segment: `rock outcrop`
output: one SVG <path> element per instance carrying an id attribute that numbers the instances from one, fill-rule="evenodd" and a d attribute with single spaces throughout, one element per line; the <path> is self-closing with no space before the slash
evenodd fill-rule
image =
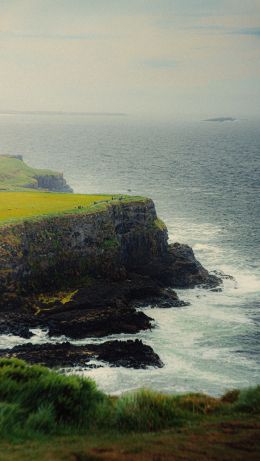
<path id="1" fill-rule="evenodd" d="M 61 192 L 72 193 L 73 191 L 71 187 L 69 186 L 64 178 L 62 173 L 55 173 L 57 174 L 47 175 L 35 175 L 35 178 L 37 182 L 35 189 L 41 189 L 50 191 L 55 192 Z M 27 187 L 31 187 L 30 185 Z"/>
<path id="2" fill-rule="evenodd" d="M 89 363 L 94 359 L 106 362 L 113 366 L 117 367 L 121 366 L 129 368 L 146 368 L 149 366 L 160 368 L 163 364 L 158 356 L 150 346 L 144 344 L 139 340 L 134 340 L 120 341 L 116 340 L 98 344 L 89 344 L 78 346 L 73 345 L 67 342 L 53 344 L 49 343 L 34 345 L 30 343 L 20 346 L 16 346 L 10 350 L 0 350 L 0 357 L 12 358 L 14 357 L 25 360 L 32 364 L 39 364 L 51 367 L 73 367 L 77 366 L 92 367 L 93 365 Z"/>

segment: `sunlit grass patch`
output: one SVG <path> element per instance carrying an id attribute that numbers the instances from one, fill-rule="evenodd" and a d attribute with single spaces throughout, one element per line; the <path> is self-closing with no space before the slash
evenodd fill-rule
<path id="1" fill-rule="evenodd" d="M 0 192 L 0 224 L 26 219 L 63 214 L 74 214 L 101 211 L 106 208 L 109 203 L 115 203 L 119 200 L 125 202 L 138 200 L 142 197 L 135 197 L 115 195 L 102 195 L 70 194 L 46 192 Z"/>

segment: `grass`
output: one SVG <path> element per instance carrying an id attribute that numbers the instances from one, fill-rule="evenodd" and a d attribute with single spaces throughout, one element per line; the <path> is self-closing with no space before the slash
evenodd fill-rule
<path id="1" fill-rule="evenodd" d="M 260 441 L 260 386 L 253 388 L 229 392 L 221 398 L 214 398 L 202 394 L 166 395 L 148 390 L 142 390 L 119 397 L 110 397 L 99 391 L 92 380 L 75 376 L 65 376 L 37 365 L 30 366 L 26 362 L 15 359 L 0 359 L 0 461 L 52 461 L 80 461 L 115 460 L 158 461 L 183 460 L 206 461 L 213 460 L 224 461 L 231 460 L 243 461 L 245 454 L 247 461 L 259 459 Z"/>
<path id="2" fill-rule="evenodd" d="M 1 359 L 0 364 L 0 434 L 7 437 L 31 437 L 38 434 L 65 433 L 69 430 L 77 431 L 91 426 L 98 418 L 98 410 L 101 403 L 107 401 L 107 397 L 97 389 L 94 381 L 73 376 L 67 376 L 56 373 L 38 365 L 30 366 L 23 361 L 14 359 Z"/>
<path id="3" fill-rule="evenodd" d="M 0 434 L 8 436 L 24 436 L 29 437 L 35 433 L 61 433 L 68 430 L 75 433 L 85 428 L 94 429 L 108 427 L 121 432 L 153 432 L 173 427 L 178 428 L 192 421 L 200 420 L 207 415 L 225 415 L 241 413 L 260 414 L 260 386 L 239 392 L 234 401 L 210 397 L 202 394 L 166 395 L 145 389 L 124 395 L 119 398 L 111 398 L 97 390 L 94 381 L 76 376 L 65 376 L 38 365 L 31 366 L 22 360 L 12 359 L 0 359 Z"/>
<path id="4" fill-rule="evenodd" d="M 36 176 L 56 176 L 60 174 L 51 170 L 43 169 L 35 169 L 30 167 L 24 163 L 21 159 L 10 156 L 0 156 L 0 190 L 9 190 L 20 189 L 24 187 L 33 187 L 37 185 L 37 181 Z"/>
<path id="5" fill-rule="evenodd" d="M 140 197 L 114 195 L 96 195 L 74 194 L 70 194 L 43 192 L 0 192 L 0 224 L 6 224 L 32 218 L 36 219 L 40 217 L 53 216 L 61 214 L 67 214 L 88 213 L 98 211 L 102 211 L 110 203 L 115 203 L 119 200 L 126 202 L 140 200 L 145 200 Z"/>

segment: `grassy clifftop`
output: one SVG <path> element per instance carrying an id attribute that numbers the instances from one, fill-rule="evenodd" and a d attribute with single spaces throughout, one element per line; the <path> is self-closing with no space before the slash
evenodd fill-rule
<path id="1" fill-rule="evenodd" d="M 29 219 L 38 219 L 50 216 L 55 216 L 63 214 L 69 214 L 90 213 L 103 210 L 111 203 L 115 204 L 117 200 L 121 202 L 142 201 L 146 201 L 141 197 L 134 197 L 118 195 L 100 194 L 89 195 L 83 194 L 65 194 L 62 192 L 72 192 L 72 190 L 66 183 L 61 173 L 45 169 L 35 169 L 30 167 L 23 161 L 22 156 L 0 156 L 0 226 Z"/>
<path id="2" fill-rule="evenodd" d="M 0 192 L 0 226 L 14 222 L 20 221 L 26 219 L 34 219 L 63 214 L 70 214 L 87 213 L 104 210 L 110 204 L 119 201 L 124 203 L 129 201 L 144 200 L 140 197 L 101 195 L 71 194 L 40 192 Z"/>
<path id="3" fill-rule="evenodd" d="M 72 191 L 64 179 L 62 174 L 57 172 L 46 169 L 38 169 L 32 168 L 25 163 L 24 162 L 22 156 L 10 156 L 0 156 L 0 190 L 22 190 L 25 188 L 41 189 L 56 190 L 61 190 L 65 192 L 70 192 Z"/>

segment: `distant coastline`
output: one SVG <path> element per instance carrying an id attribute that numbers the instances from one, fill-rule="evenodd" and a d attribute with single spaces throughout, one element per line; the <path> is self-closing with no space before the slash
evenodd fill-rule
<path id="1" fill-rule="evenodd" d="M 57 116 L 61 115 L 72 116 L 124 116 L 128 115 L 126 113 L 116 112 L 83 112 L 55 111 L 13 111 L 7 110 L 9 111 L 0 111 L 0 115 L 52 115 Z"/>

